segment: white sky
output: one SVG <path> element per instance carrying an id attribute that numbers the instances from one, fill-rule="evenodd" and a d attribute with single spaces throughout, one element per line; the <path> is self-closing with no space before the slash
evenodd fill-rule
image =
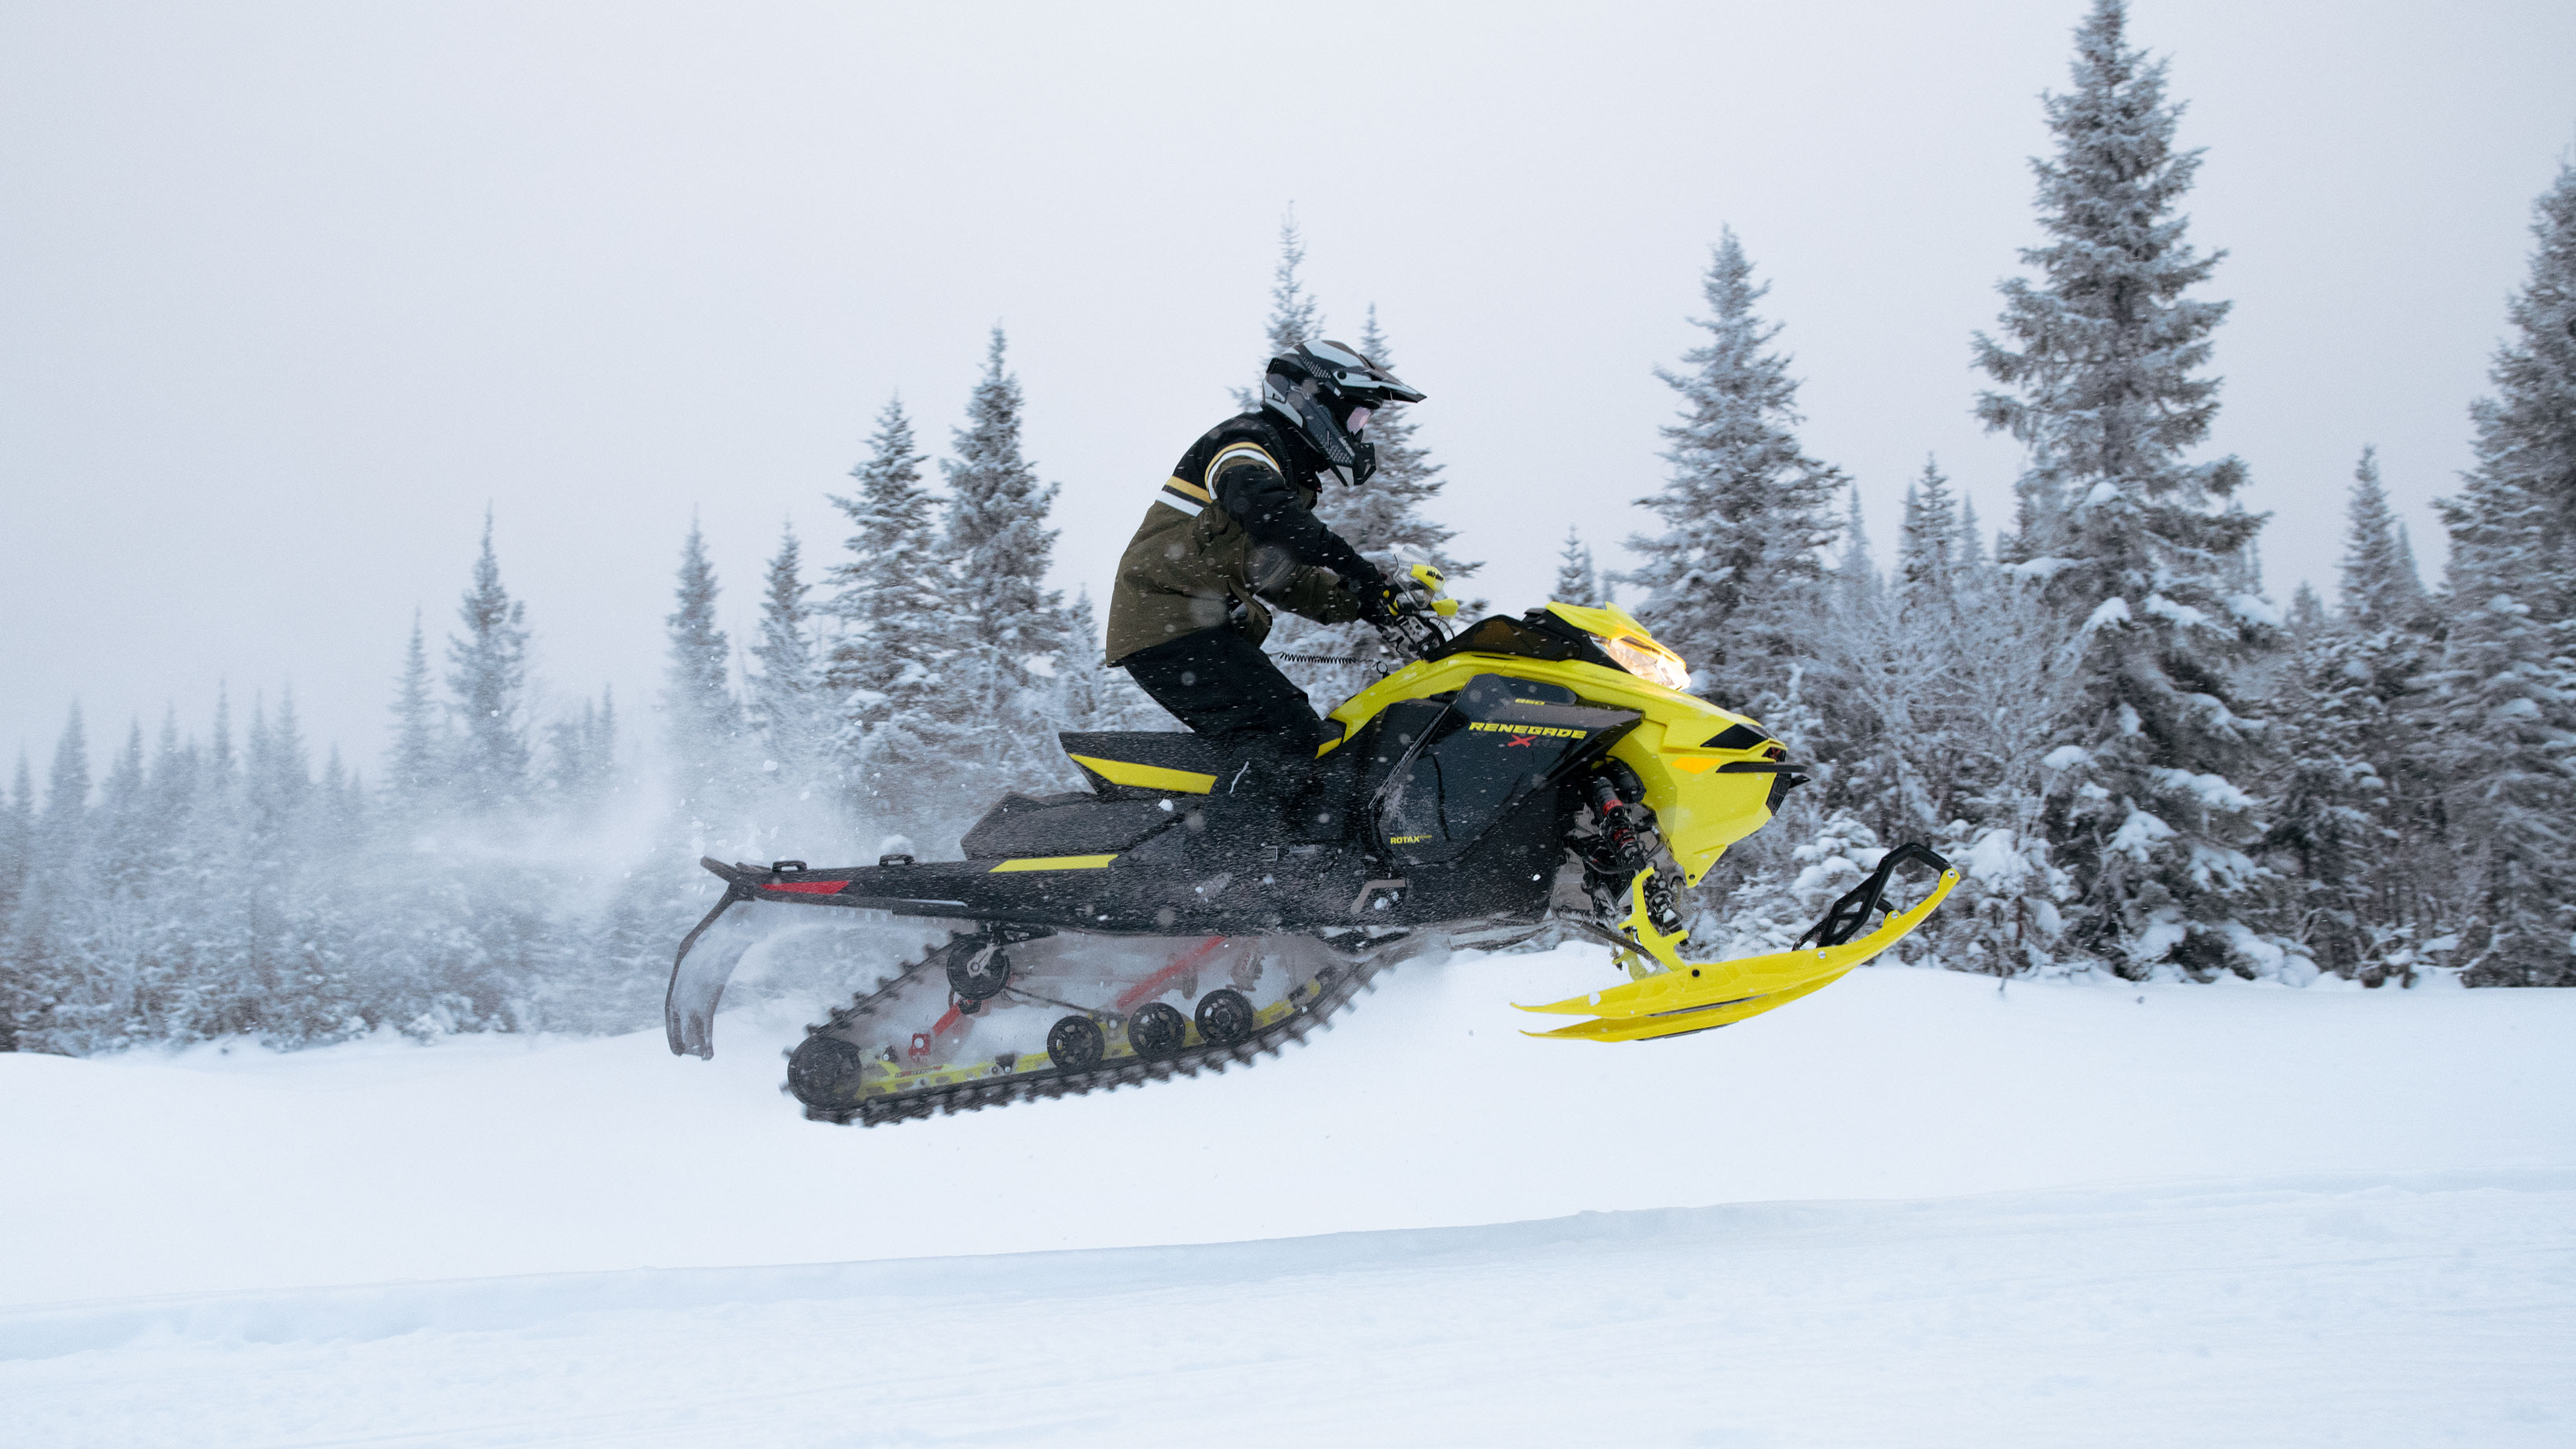
<path id="1" fill-rule="evenodd" d="M 555 699 L 615 684 L 635 726 L 657 686 L 671 571 L 693 509 L 709 531 L 738 640 L 783 520 L 826 562 L 842 537 L 828 503 L 893 390 L 940 448 L 999 320 L 1029 395 L 1029 452 L 1063 491 L 1058 581 L 1098 593 L 1156 482 L 1255 369 L 1279 215 L 1294 203 L 1332 335 L 1351 336 L 1374 301 L 1451 486 L 1445 512 L 1486 596 L 1516 609 L 1542 595 L 1567 524 L 1606 544 L 1640 526 L 1672 397 L 1649 373 L 1689 346 L 1707 245 L 1732 223 L 1757 264 L 1804 387 L 1808 447 L 1858 477 L 1883 555 L 1904 481 L 1933 450 L 1993 523 L 2007 519 L 2015 449 L 1978 431 L 1967 347 L 2034 228 L 2025 158 L 2047 147 L 2036 95 L 2060 87 L 2080 0 L 2004 4 L 1344 5 L 160 5 L 22 0 L 0 11 L 0 736 L 44 758 L 75 695 L 101 749 L 170 700 L 201 731 L 220 679 L 242 700 L 291 681 L 313 735 L 374 770 L 392 676 L 414 608 L 447 630 L 488 500 Z M 2187 141 L 2210 151 L 2190 208 L 2197 242 L 2232 253 L 2205 295 L 2235 300 L 2215 369 L 2228 379 L 2214 447 L 2249 461 L 2273 593 L 2332 580 L 2344 487 L 2359 446 L 2373 441 L 2430 568 L 2440 536 L 2428 506 L 2468 461 L 2466 415 L 2528 256 L 2528 208 L 2576 137 L 2576 6 L 2483 0 L 2429 6 L 2138 2 L 2133 37 L 2172 59 Z"/>

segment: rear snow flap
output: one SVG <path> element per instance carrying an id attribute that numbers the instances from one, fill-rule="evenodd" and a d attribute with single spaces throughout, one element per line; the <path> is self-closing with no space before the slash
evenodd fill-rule
<path id="1" fill-rule="evenodd" d="M 761 938 L 751 924 L 749 909 L 734 909 L 750 901 L 749 893 L 737 882 L 683 939 L 677 953 L 665 1003 L 666 1028 L 670 1049 L 676 1055 L 693 1055 L 705 1060 L 712 1058 L 712 1023 L 722 993 L 745 952 Z"/>

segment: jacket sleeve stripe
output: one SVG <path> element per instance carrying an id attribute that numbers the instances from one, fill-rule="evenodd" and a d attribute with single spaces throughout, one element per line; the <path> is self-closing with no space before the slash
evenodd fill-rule
<path id="1" fill-rule="evenodd" d="M 1255 462 L 1284 477 L 1284 470 L 1266 450 L 1253 443 L 1239 442 L 1224 448 L 1212 458 L 1203 475 L 1206 484 L 1213 485 L 1220 471 L 1231 462 Z"/>
<path id="2" fill-rule="evenodd" d="M 1194 517 L 1202 514 L 1205 504 L 1178 490 L 1180 480 L 1174 479 L 1166 483 L 1158 492 L 1155 502 L 1174 509 L 1186 515 Z"/>

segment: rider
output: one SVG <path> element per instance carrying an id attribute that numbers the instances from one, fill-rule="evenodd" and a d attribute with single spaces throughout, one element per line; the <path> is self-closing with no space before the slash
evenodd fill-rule
<path id="1" fill-rule="evenodd" d="M 1328 477 L 1356 488 L 1375 467 L 1375 450 L 1363 434 L 1372 414 L 1391 403 L 1412 403 L 1425 397 L 1343 343 L 1310 342 L 1268 362 L 1261 408 L 1222 422 L 1191 445 L 1157 495 L 1120 561 L 1108 617 L 1108 663 L 1125 667 L 1147 694 L 1200 735 L 1276 752 L 1286 761 L 1308 760 L 1331 735 L 1307 699 L 1259 647 L 1271 627 L 1271 604 L 1324 623 L 1393 619 L 1402 587 L 1319 520 L 1313 511 Z"/>

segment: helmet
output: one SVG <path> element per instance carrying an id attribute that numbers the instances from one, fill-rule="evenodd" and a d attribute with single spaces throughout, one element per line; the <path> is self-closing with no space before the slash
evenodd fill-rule
<path id="1" fill-rule="evenodd" d="M 1263 392 L 1264 408 L 1282 415 L 1292 433 L 1304 439 L 1347 486 L 1363 482 L 1375 469 L 1375 449 L 1360 433 L 1369 413 L 1390 404 L 1420 402 L 1426 395 L 1408 386 L 1344 343 L 1326 341 L 1300 344 L 1294 351 L 1272 358 L 1266 369 Z"/>

